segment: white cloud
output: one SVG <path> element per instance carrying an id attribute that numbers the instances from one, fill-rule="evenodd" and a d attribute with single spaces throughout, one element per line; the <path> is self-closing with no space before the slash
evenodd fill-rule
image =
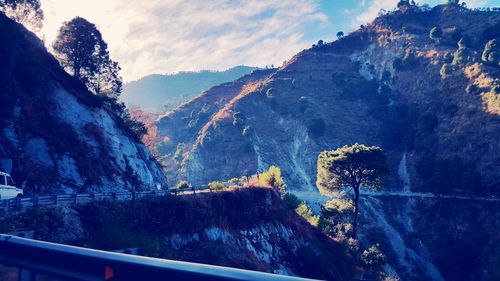
<path id="1" fill-rule="evenodd" d="M 310 44 L 305 38 L 306 27 L 312 25 L 319 26 L 328 20 L 327 16 L 320 12 L 316 0 L 287 1 L 275 0 L 262 1 L 258 0 L 222 0 L 200 1 L 196 0 L 142 1 L 112 0 L 103 1 L 99 0 L 80 1 L 76 0 L 41 0 L 46 14 L 44 31 L 47 42 L 52 42 L 61 23 L 78 15 L 84 17 L 98 26 L 109 45 L 112 57 L 120 62 L 123 69 L 123 75 L 126 80 L 136 79 L 151 73 L 162 73 L 184 70 L 223 69 L 240 64 L 263 66 L 273 64 L 279 64 Z"/>

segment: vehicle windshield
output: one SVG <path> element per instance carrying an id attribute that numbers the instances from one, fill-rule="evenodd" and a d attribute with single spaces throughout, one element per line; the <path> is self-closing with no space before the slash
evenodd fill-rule
<path id="1" fill-rule="evenodd" d="M 6 184 L 10 186 L 15 186 L 15 182 L 13 181 L 12 177 L 8 176 L 6 176 Z"/>

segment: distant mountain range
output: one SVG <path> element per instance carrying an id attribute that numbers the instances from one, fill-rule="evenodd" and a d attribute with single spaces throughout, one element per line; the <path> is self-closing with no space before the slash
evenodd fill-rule
<path id="1" fill-rule="evenodd" d="M 207 70 L 196 72 L 181 72 L 174 74 L 155 74 L 146 76 L 138 80 L 125 84 L 121 98 L 127 105 L 138 105 L 143 109 L 152 112 L 161 112 L 172 108 L 214 86 L 227 82 L 235 80 L 257 69 L 256 67 L 244 66 L 237 66 L 223 71 L 211 71 Z"/>

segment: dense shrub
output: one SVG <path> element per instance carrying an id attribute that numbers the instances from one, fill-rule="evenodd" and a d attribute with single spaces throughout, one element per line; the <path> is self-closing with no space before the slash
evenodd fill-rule
<path id="1" fill-rule="evenodd" d="M 190 186 L 188 182 L 184 180 L 182 181 L 180 181 L 176 186 L 177 189 L 186 189 L 190 188 Z"/>
<path id="2" fill-rule="evenodd" d="M 318 226 L 323 233 L 331 237 L 343 239 L 347 238 L 351 235 L 352 227 L 351 222 L 353 214 L 354 209 L 352 208 L 354 207 L 351 200 L 339 199 L 332 199 L 324 204 L 321 208 L 320 218 L 319 221 Z"/>
<path id="3" fill-rule="evenodd" d="M 208 186 L 210 190 L 215 191 L 219 190 L 223 190 L 225 187 L 224 183 L 220 181 L 213 181 L 209 183 Z"/>
<path id="4" fill-rule="evenodd" d="M 443 34 L 442 30 L 438 27 L 434 27 L 430 30 L 429 35 L 429 37 L 436 42 L 439 43 L 442 38 Z"/>
<path id="5" fill-rule="evenodd" d="M 236 126 L 243 126 L 245 123 L 246 118 L 241 112 L 237 112 L 233 114 L 233 125 Z"/>
<path id="6" fill-rule="evenodd" d="M 229 180 L 228 183 L 233 184 L 239 183 L 239 179 L 237 178 L 233 178 Z"/>
<path id="7" fill-rule="evenodd" d="M 485 46 L 484 50 L 482 54 L 482 60 L 487 63 L 492 65 L 499 66 L 500 66 L 500 47 L 498 44 L 496 39 L 493 39 L 488 42 Z"/>
<path id="8" fill-rule="evenodd" d="M 440 74 L 442 79 L 445 79 L 449 77 L 453 74 L 454 69 L 452 65 L 448 63 L 446 63 L 441 67 Z"/>
<path id="9" fill-rule="evenodd" d="M 452 65 L 465 65 L 469 63 L 474 61 L 474 55 L 471 49 L 465 47 L 461 47 L 457 49 L 457 50 L 454 54 L 452 62 Z"/>
<path id="10" fill-rule="evenodd" d="M 412 67 L 413 66 L 417 63 L 417 58 L 414 53 L 411 49 L 407 48 L 405 51 L 405 54 L 402 61 L 403 65 L 403 67 L 408 68 Z"/>
<path id="11" fill-rule="evenodd" d="M 381 273 L 383 272 L 383 268 L 387 262 L 387 258 L 385 256 L 380 250 L 377 245 L 372 245 L 371 247 L 363 252 L 361 256 L 362 261 L 368 271 L 372 273 Z"/>
<path id="12" fill-rule="evenodd" d="M 284 184 L 280 168 L 276 166 L 272 165 L 267 171 L 259 175 L 259 183 L 264 186 L 277 187 L 282 187 Z"/>
<path id="13" fill-rule="evenodd" d="M 315 216 L 313 213 L 313 211 L 309 208 L 305 202 L 301 202 L 295 210 L 297 214 L 301 216 L 308 221 L 311 225 L 316 226 L 318 225 L 319 220 L 319 216 Z"/>

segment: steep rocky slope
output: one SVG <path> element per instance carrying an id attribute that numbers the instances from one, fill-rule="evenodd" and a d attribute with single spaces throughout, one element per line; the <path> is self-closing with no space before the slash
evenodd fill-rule
<path id="1" fill-rule="evenodd" d="M 185 168 L 181 165 L 185 154 L 188 153 L 196 142 L 196 138 L 198 133 L 214 115 L 243 90 L 251 87 L 275 71 L 276 70 L 256 70 L 249 74 L 237 80 L 214 87 L 176 108 L 161 115 L 156 124 L 159 130 L 159 135 L 166 137 L 162 142 L 157 145 L 157 149 L 160 155 L 164 155 L 163 160 L 168 171 L 173 180 L 178 180 L 180 172 Z"/>
<path id="2" fill-rule="evenodd" d="M 149 112 L 162 112 L 166 109 L 171 109 L 194 97 L 203 91 L 217 85 L 235 80 L 251 72 L 258 68 L 246 66 L 238 66 L 222 71 L 179 72 L 181 73 L 164 75 L 156 74 L 147 76 L 135 81 L 130 82 L 125 84 L 121 98 L 127 105 L 138 105 Z"/>
<path id="3" fill-rule="evenodd" d="M 311 203 L 327 200 L 318 195 L 315 182 L 317 156 L 320 151 L 334 149 L 346 144 L 361 143 L 381 146 L 388 155 L 391 175 L 383 189 L 401 192 L 407 196 L 365 198 L 362 205 L 361 242 L 367 246 L 378 242 L 389 258 L 389 271 L 393 270 L 404 280 L 497 280 L 499 272 L 495 264 L 498 260 L 498 221 L 500 185 L 500 101 L 500 69 L 497 63 L 485 63 L 481 57 L 486 44 L 493 39 L 500 39 L 500 14 L 498 10 L 470 10 L 458 5 L 450 4 L 427 9 L 410 5 L 384 15 L 340 40 L 302 51 L 278 70 L 244 88 L 196 130 L 184 131 L 185 137 L 196 141 L 187 146 L 181 145 L 180 153 L 166 154 L 167 164 L 173 161 L 182 168 L 168 170 L 173 179 L 185 179 L 196 184 L 262 171 L 273 164 L 281 168 L 288 188 Z M 172 130 L 161 130 L 173 124 L 189 124 L 192 116 L 184 115 L 184 122 L 173 115 L 159 120 L 158 125 L 162 134 L 170 137 Z M 436 26 L 443 34 L 431 40 L 429 33 Z M 410 192 L 427 192 L 436 196 L 424 197 Z M 179 144 L 173 137 L 172 148 Z M 464 199 L 454 199 L 458 195 Z"/>
<path id="4" fill-rule="evenodd" d="M 498 114 L 498 66 L 481 62 L 481 54 L 487 41 L 498 36 L 499 11 L 472 11 L 457 5 L 443 5 L 430 9 L 413 8 L 387 14 L 336 42 L 313 47 L 298 54 L 285 65 L 264 79 L 244 88 L 236 95 L 226 95 L 235 97 L 209 118 L 197 118 L 198 111 L 192 112 L 194 116 L 169 114 L 158 121 L 161 134 L 171 138 L 174 146 L 189 138 L 197 141 L 185 151 L 180 177 L 185 177 L 195 183 L 204 183 L 211 180 L 232 177 L 261 170 L 272 164 L 280 166 L 290 187 L 299 190 L 315 190 L 315 176 L 316 156 L 321 151 L 356 142 L 382 146 L 389 156 L 393 173 L 391 186 L 395 188 L 403 186 L 398 174 L 398 167 L 403 157 L 408 168 L 409 184 L 413 189 L 440 192 L 498 192 L 500 177 L 497 167 L 500 163 L 499 145 L 496 141 L 500 127 L 500 118 Z M 452 64 L 453 57 L 458 50 L 457 42 L 462 36 L 468 39 L 467 58 Z M 429 38 L 429 32 L 435 25 L 443 31 L 443 37 L 438 41 Z M 212 101 L 202 95 L 192 101 L 193 105 L 202 103 L 211 106 Z M 439 74 L 444 63 L 449 64 L 452 71 L 444 78 Z M 184 139 L 177 141 L 173 126 L 183 131 Z M 473 83 L 478 89 L 472 93 L 465 90 Z M 192 108 L 189 102 L 180 108 Z"/>
<path id="5" fill-rule="evenodd" d="M 281 274 L 316 278 L 324 280 L 352 280 L 355 271 L 353 259 L 347 252 L 346 247 L 325 237 L 292 211 L 285 207 L 279 197 L 270 189 L 253 188 L 233 191 L 180 196 L 174 196 L 140 199 L 133 203 L 127 202 L 103 202 L 75 207 L 66 207 L 34 210 L 16 217 L 0 219 L 0 231 L 5 232 L 26 229 L 35 230 L 36 238 L 51 241 L 107 250 L 117 250 L 131 247 L 140 248 L 143 255 L 256 270 Z"/>
<path id="6" fill-rule="evenodd" d="M 117 116 L 103 108 L 101 98 L 92 95 L 84 86 L 67 74 L 47 51 L 39 39 L 16 23 L 0 13 L 0 169 L 11 173 L 20 186 L 24 187 L 26 192 L 37 192 L 41 193 L 110 190 L 126 189 L 133 185 L 150 189 L 158 184 L 166 186 L 166 179 L 160 167 L 146 147 L 138 141 L 134 135 Z"/>

